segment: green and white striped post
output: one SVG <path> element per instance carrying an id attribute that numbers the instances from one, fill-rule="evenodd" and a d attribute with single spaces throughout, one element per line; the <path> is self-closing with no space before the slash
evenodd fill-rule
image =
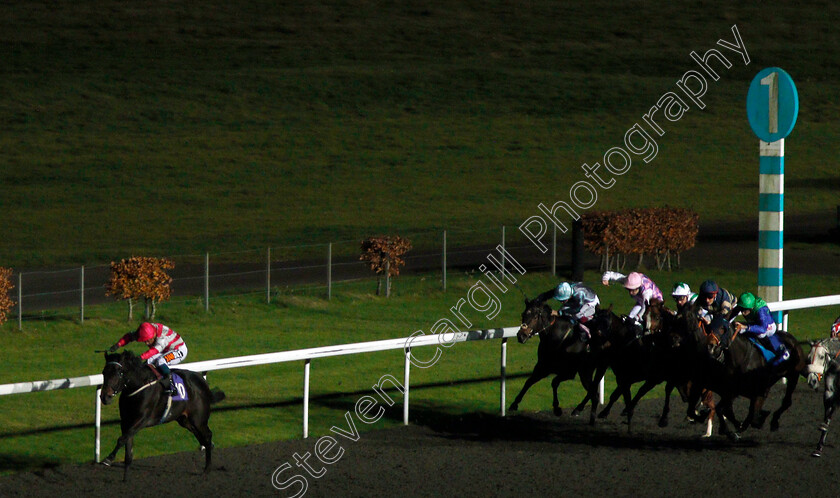
<path id="1" fill-rule="evenodd" d="M 783 300 L 783 256 L 784 202 L 784 138 L 771 143 L 760 141 L 759 177 L 759 223 L 758 295 L 770 302 L 778 302 Z M 781 312 L 776 312 L 774 318 L 777 323 L 782 323 Z"/>
<path id="2" fill-rule="evenodd" d="M 795 125 L 799 106 L 797 90 L 790 76 L 780 68 L 772 67 L 761 70 L 753 79 L 747 95 L 747 114 L 751 128 L 760 139 L 759 178 L 759 238 L 758 295 L 768 301 L 783 301 L 784 163 L 784 141 Z M 774 320 L 787 330 L 786 316 L 781 312 L 774 312 Z"/>

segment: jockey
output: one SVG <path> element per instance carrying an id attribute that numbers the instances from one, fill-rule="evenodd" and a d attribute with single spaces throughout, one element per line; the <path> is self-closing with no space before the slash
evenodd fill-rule
<path id="1" fill-rule="evenodd" d="M 160 380 L 164 387 L 164 393 L 173 394 L 170 386 L 171 382 L 171 372 L 169 366 L 178 364 L 186 357 L 188 352 L 186 344 L 179 334 L 163 324 L 144 322 L 138 327 L 136 331 L 125 334 L 118 342 L 111 346 L 108 351 L 112 353 L 129 343 L 135 341 L 144 343 L 150 348 L 140 355 L 141 360 L 154 365 L 163 376 Z"/>
<path id="2" fill-rule="evenodd" d="M 833 324 L 830 329 L 830 337 L 834 338 L 840 336 L 840 317 L 838 317 Z"/>
<path id="3" fill-rule="evenodd" d="M 553 310 L 552 314 L 566 315 L 577 327 L 580 340 L 585 343 L 590 339 L 591 335 L 589 328 L 585 325 L 594 315 L 600 302 L 595 292 L 589 287 L 579 282 L 562 282 L 556 287 L 541 294 L 535 299 L 539 302 L 544 302 L 552 298 L 565 303 L 558 312 Z"/>
<path id="4" fill-rule="evenodd" d="M 735 309 L 736 317 L 738 313 L 744 314 L 746 324 L 736 323 L 743 333 L 764 340 L 769 344 L 769 349 L 777 355 L 770 363 L 773 367 L 789 358 L 790 354 L 781 339 L 775 335 L 777 327 L 764 300 L 755 296 L 748 292 L 740 295 L 738 304 Z"/>
<path id="5" fill-rule="evenodd" d="M 618 272 L 606 271 L 602 277 L 602 284 L 608 286 L 611 281 L 622 283 L 625 288 L 628 289 L 629 295 L 634 298 L 636 304 L 631 309 L 628 316 L 636 330 L 637 335 L 641 335 L 642 329 L 641 319 L 646 309 L 646 305 L 653 299 L 664 301 L 662 293 L 653 281 L 644 274 L 633 272 L 626 276 Z"/>
<path id="6" fill-rule="evenodd" d="M 708 325 L 714 317 L 719 315 L 723 318 L 728 319 L 737 302 L 733 294 L 726 289 L 718 287 L 715 281 L 711 280 L 706 280 L 701 284 L 699 294 L 699 302 L 701 308 L 699 314 L 701 319 Z"/>
<path id="7" fill-rule="evenodd" d="M 675 314 L 682 312 L 686 307 L 692 305 L 696 299 L 697 294 L 692 293 L 688 284 L 683 282 L 679 282 L 674 285 L 671 296 L 675 299 L 676 309 L 677 307 Z"/>

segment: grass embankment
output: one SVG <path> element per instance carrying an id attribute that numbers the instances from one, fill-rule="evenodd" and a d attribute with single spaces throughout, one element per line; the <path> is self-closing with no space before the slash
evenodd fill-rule
<path id="1" fill-rule="evenodd" d="M 190 348 L 189 361 L 194 361 L 337 344 L 406 337 L 420 328 L 426 332 L 437 319 L 450 315 L 448 311 L 475 281 L 476 275 L 460 275 L 449 279 L 447 292 L 441 292 L 437 275 L 397 279 L 394 298 L 386 299 L 372 296 L 373 282 L 341 285 L 330 302 L 305 289 L 277 294 L 271 304 L 265 304 L 260 295 L 215 298 L 211 313 L 205 314 L 198 300 L 187 299 L 161 305 L 158 318 L 184 335 Z M 93 387 L 0 397 L 1 471 L 13 471 L 64 462 L 86 462 L 93 458 Z M 210 385 L 225 390 L 228 399 L 217 406 L 210 421 L 218 448 L 302 437 L 302 362 L 210 372 Z M 7 338 L 0 383 L 80 376 L 101 372 L 103 357 L 91 351 L 104 348 L 136 325 L 127 324 L 122 304 L 93 307 L 84 323 L 61 319 L 26 323 L 25 332 L 18 332 L 8 322 L 0 330 Z M 499 413 L 499 341 L 459 343 L 445 350 L 439 362 L 429 369 L 411 368 L 411 423 L 430 423 L 440 416 L 476 412 Z M 403 357 L 401 350 L 339 357 L 312 361 L 311 375 L 310 438 L 327 433 L 332 425 L 344 427 L 344 414 L 386 373 L 402 381 Z M 175 424 L 143 430 L 136 439 L 136 457 L 195 450 L 194 438 Z M 651 271 L 650 275 L 665 289 L 676 279 L 691 282 L 694 287 L 711 275 L 735 292 L 754 286 L 753 273 L 699 271 L 670 273 Z M 523 345 L 514 342 L 508 346 L 508 404 L 518 392 L 536 360 L 536 340 Z M 522 308 L 522 296 L 513 288 L 500 297 L 503 311 L 491 322 L 467 306 L 463 309 L 476 328 L 518 325 Z M 801 339 L 824 336 L 837 311 L 831 309 L 795 311 L 790 320 L 792 331 Z M 833 277 L 788 277 L 785 296 L 792 298 L 836 293 Z M 545 410 L 551 406 L 550 382 L 544 381 L 533 387 L 520 406 L 520 410 Z M 110 451 L 119 434 L 117 406 L 103 408 L 103 455 Z M 613 303 L 618 312 L 629 309 L 631 302 L 623 288 L 595 285 L 605 305 Z M 519 283 L 532 296 L 557 284 L 557 279 L 547 274 L 526 274 Z M 396 402 L 379 423 L 358 428 L 363 431 L 398 425 L 402 420 L 402 404 L 399 393 L 393 393 Z M 561 405 L 574 406 L 584 394 L 577 380 L 560 385 Z M 423 361 L 431 357 L 431 348 L 421 348 L 414 351 Z M 588 272 L 586 281 L 597 281 L 598 275 Z M 607 377 L 608 392 L 614 385 Z"/>
<path id="2" fill-rule="evenodd" d="M 580 164 L 601 162 L 605 151 L 623 143 L 624 134 L 689 70 L 699 69 L 688 54 L 717 48 L 731 60 L 731 69 L 713 61 L 722 78 L 708 82 L 704 111 L 694 106 L 679 122 L 664 124 L 657 157 L 648 165 L 637 159 L 611 190 L 601 190 L 595 209 L 667 204 L 697 209 L 704 221 L 735 220 L 757 210 L 757 141 L 748 127 L 743 107 L 749 82 L 762 67 L 780 66 L 794 76 L 802 102 L 797 126 L 786 146 L 787 212 L 806 213 L 835 205 L 837 180 L 832 144 L 840 141 L 836 125 L 840 51 L 834 2 L 809 9 L 794 1 L 775 2 L 772 12 L 756 5 L 661 3 L 643 8 L 619 8 L 606 0 L 566 6 L 547 0 L 514 5 L 503 2 L 424 2 L 423 6 L 348 1 L 291 3 L 259 2 L 246 6 L 213 0 L 194 6 L 154 1 L 136 5 L 106 0 L 82 3 L 27 2 L 6 6 L 1 20 L 0 178 L 4 236 L 0 244 L 0 265 L 19 267 L 103 262 L 137 253 L 169 255 L 227 251 L 360 238 L 376 232 L 412 232 L 443 228 L 517 225 L 536 212 L 536 204 L 567 200 L 569 186 L 584 178 Z M 732 41 L 731 25 L 737 25 L 752 62 L 715 44 L 719 39 Z"/>

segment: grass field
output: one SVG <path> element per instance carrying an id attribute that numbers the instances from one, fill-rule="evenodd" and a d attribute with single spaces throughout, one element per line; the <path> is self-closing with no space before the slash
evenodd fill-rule
<path id="1" fill-rule="evenodd" d="M 757 141 L 747 125 L 744 109 L 749 80 L 764 66 L 783 66 L 797 82 L 801 100 L 800 119 L 786 146 L 787 212 L 808 213 L 834 207 L 838 182 L 832 146 L 840 137 L 836 126 L 840 36 L 832 24 L 839 7 L 832 2 L 775 2 L 772 9 L 726 2 L 654 2 L 625 9 L 605 0 L 565 6 L 549 1 L 396 3 L 356 1 L 230 3 L 212 0 L 193 6 L 152 0 L 139 5 L 101 0 L 77 3 L 29 2 L 6 5 L 0 20 L 0 124 L 0 178 L 4 236 L 0 244 L 0 264 L 15 267 L 104 262 L 133 254 L 174 255 L 359 238 L 378 232 L 408 232 L 442 228 L 517 225 L 536 212 L 536 204 L 567 200 L 569 186 L 584 178 L 579 165 L 597 163 L 657 101 L 688 70 L 697 68 L 689 52 L 706 53 L 719 39 L 734 40 L 730 27 L 736 24 L 750 56 L 749 66 L 734 52 L 722 49 L 733 65 L 709 83 L 703 111 L 693 107 L 680 121 L 666 125 L 656 158 L 647 165 L 638 159 L 610 190 L 601 191 L 595 209 L 667 204 L 694 208 L 706 223 L 757 210 Z"/>
<path id="2" fill-rule="evenodd" d="M 159 318 L 185 336 L 190 349 L 189 362 L 336 344 L 405 337 L 420 329 L 425 331 L 464 295 L 476 277 L 464 274 L 451 278 L 448 292 L 441 292 L 435 276 L 399 278 L 393 298 L 375 298 L 371 281 L 342 286 L 330 303 L 304 289 L 279 294 L 269 306 L 258 296 L 218 296 L 209 316 L 198 301 L 187 299 L 161 305 Z M 0 397 L 1 472 L 35 468 L 60 462 L 85 462 L 93 459 L 93 388 L 13 395 Z M 301 437 L 303 363 L 296 362 L 210 372 L 210 385 L 224 390 L 228 397 L 215 411 L 210 423 L 219 448 Z M 6 324 L 0 330 L 8 336 L 0 383 L 89 375 L 102 371 L 102 356 L 91 351 L 104 348 L 136 325 L 126 324 L 123 306 L 115 304 L 93 308 L 84 324 L 60 319 L 28 324 L 23 334 Z M 475 412 L 499 413 L 499 341 L 460 343 L 444 351 L 440 360 L 429 369 L 412 368 L 410 413 L 411 423 L 427 423 L 440 416 Z M 343 414 L 383 376 L 389 373 L 402 381 L 403 357 L 400 350 L 315 360 L 312 364 L 310 438 L 327 433 L 331 426 L 343 424 Z M 137 457 L 195 449 L 192 435 L 172 424 L 142 431 L 137 439 Z M 752 272 L 723 272 L 700 270 L 688 272 L 647 272 L 665 288 L 677 279 L 696 283 L 712 275 L 736 292 L 754 285 Z M 508 403 L 513 399 L 536 360 L 537 340 L 521 345 L 514 341 L 508 345 Z M 799 339 L 824 337 L 837 311 L 819 308 L 792 313 L 790 328 Z M 467 307 L 466 315 L 477 328 L 515 326 L 522 310 L 521 294 L 513 290 L 499 296 L 503 303 L 500 315 L 491 322 Z M 785 294 L 791 298 L 837 293 L 832 277 L 789 277 Z M 548 380 L 533 387 L 520 406 L 520 410 L 545 410 L 551 406 L 551 392 Z M 103 457 L 119 435 L 117 406 L 103 409 Z M 618 311 L 629 310 L 631 301 L 622 288 L 597 286 L 603 304 L 613 303 Z M 522 278 L 521 287 L 532 296 L 557 283 L 550 274 L 528 274 Z M 394 391 L 395 404 L 380 422 L 359 430 L 380 429 L 402 422 L 402 401 Z M 584 393 L 577 380 L 560 385 L 561 405 L 576 405 Z M 415 350 L 421 362 L 431 358 L 431 349 Z M 595 281 L 599 276 L 587 273 L 586 280 Z M 607 380 L 608 392 L 614 386 L 610 375 Z"/>

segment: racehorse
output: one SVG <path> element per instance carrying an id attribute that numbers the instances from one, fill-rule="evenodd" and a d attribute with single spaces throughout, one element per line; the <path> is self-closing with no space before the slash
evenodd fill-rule
<path id="1" fill-rule="evenodd" d="M 594 426 L 597 403 L 596 389 L 597 382 L 606 370 L 606 365 L 599 364 L 597 360 L 599 355 L 588 352 L 586 344 L 580 342 L 573 330 L 573 326 L 569 318 L 564 316 L 552 316 L 550 306 L 539 301 L 526 299 L 521 326 L 517 334 L 518 342 L 524 343 L 536 334 L 540 337 L 537 362 L 531 374 L 509 408 L 510 411 L 516 411 L 524 395 L 533 384 L 551 374 L 555 374 L 552 384 L 554 413 L 558 416 L 562 414 L 557 395 L 558 386 L 563 381 L 573 379 L 577 373 L 587 394 L 583 401 L 573 410 L 573 415 L 579 414 L 588 400 L 593 400 L 590 416 L 590 424 Z"/>
<path id="2" fill-rule="evenodd" d="M 599 415 L 599 419 L 606 417 L 619 397 L 623 395 L 626 409 L 621 413 L 627 417 L 628 431 L 630 431 L 634 408 L 641 398 L 658 384 L 666 381 L 665 402 L 659 422 L 660 427 L 667 427 L 671 393 L 678 382 L 685 383 L 684 376 L 677 376 L 681 364 L 680 351 L 672 347 L 669 334 L 673 317 L 661 301 L 653 300 L 648 305 L 642 318 L 648 334 L 638 339 L 629 326 L 612 327 L 610 355 L 609 364 L 615 374 L 617 386 L 611 395 L 609 401 Z M 645 382 L 631 399 L 630 390 L 633 383 Z"/>
<path id="3" fill-rule="evenodd" d="M 769 364 L 764 356 L 748 338 L 737 333 L 729 321 L 721 317 L 716 317 L 709 326 L 711 332 L 707 335 L 698 322 L 693 332 L 698 348 L 696 354 L 706 357 L 700 361 L 701 368 L 697 371 L 691 390 L 688 415 L 696 420 L 697 416 L 692 411 L 692 400 L 696 404 L 701 388 L 706 387 L 720 396 L 717 409 L 721 432 L 734 441 L 740 440 L 740 433 L 750 426 L 761 428 L 769 412 L 761 410 L 771 387 L 783 377 L 787 380 L 786 391 L 780 407 L 774 412 L 771 421 L 771 430 L 778 430 L 780 416 L 792 405 L 792 396 L 801 375 L 805 375 L 805 357 L 796 339 L 786 332 L 777 332 L 790 353 L 789 359 L 775 367 Z M 734 398 L 744 396 L 750 400 L 748 415 L 739 425 L 733 411 Z M 725 420 L 730 419 L 736 426 L 735 432 L 730 431 Z M 722 346 L 727 337 L 730 344 L 725 350 Z"/>
<path id="4" fill-rule="evenodd" d="M 115 396 L 120 395 L 119 399 L 121 434 L 113 451 L 101 463 L 110 467 L 121 447 L 125 446 L 125 463 L 123 480 L 127 479 L 128 469 L 133 459 L 133 440 L 136 433 L 142 429 L 175 420 L 193 434 L 205 450 L 205 473 L 211 465 L 212 442 L 212 433 L 208 426 L 211 404 L 222 400 L 225 396 L 223 392 L 218 390 L 212 392 L 204 379 L 200 374 L 187 370 L 173 369 L 172 373 L 180 376 L 184 382 L 185 392 L 178 391 L 181 399 L 185 393 L 187 401 L 173 401 L 171 397 L 163 393 L 164 388 L 151 368 L 131 351 L 124 351 L 118 354 L 105 354 L 106 363 L 102 373 L 103 383 L 100 399 L 104 405 L 110 404 Z"/>
<path id="5" fill-rule="evenodd" d="M 825 443 L 831 418 L 835 410 L 840 403 L 839 389 L 840 385 L 840 364 L 837 359 L 840 354 L 840 338 L 835 337 L 821 340 L 813 344 L 809 357 L 809 363 L 807 367 L 807 378 L 809 386 L 817 390 L 823 378 L 825 379 L 824 406 L 824 420 L 820 427 L 821 434 L 816 448 L 811 456 L 820 457 Z"/>

